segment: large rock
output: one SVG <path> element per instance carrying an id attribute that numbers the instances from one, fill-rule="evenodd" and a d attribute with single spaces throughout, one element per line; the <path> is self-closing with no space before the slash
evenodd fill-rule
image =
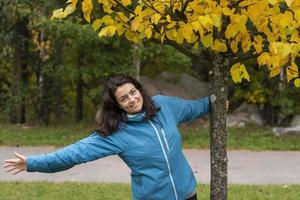
<path id="1" fill-rule="evenodd" d="M 209 95 L 210 93 L 210 88 L 208 83 L 204 82 L 203 82 L 192 76 L 186 73 L 179 74 L 179 75 L 169 72 L 163 72 L 157 77 L 161 80 L 165 80 L 167 82 L 179 87 L 184 90 L 187 94 L 193 98 L 193 99 L 198 98 L 204 97 Z"/>
<path id="2" fill-rule="evenodd" d="M 272 130 L 274 134 L 274 135 L 278 136 L 290 134 L 288 135 L 299 135 L 300 137 L 300 125 L 296 126 L 290 127 L 276 127 L 272 128 Z"/>
<path id="3" fill-rule="evenodd" d="M 180 87 L 173 84 L 167 83 L 166 81 L 160 80 L 156 80 L 145 77 L 141 76 L 143 77 L 140 77 L 140 81 L 143 85 L 151 97 L 152 96 L 158 94 L 172 96 L 176 96 L 181 97 L 187 99 L 192 99 L 193 97 L 188 94 L 185 90 Z"/>
<path id="4" fill-rule="evenodd" d="M 239 106 L 236 110 L 227 116 L 227 126 L 231 127 L 232 126 L 242 127 L 245 126 L 246 123 L 250 123 L 259 125 L 263 125 L 263 120 L 260 114 L 260 112 L 258 108 L 254 105 L 251 105 L 244 102 L 244 103 Z"/>
<path id="5" fill-rule="evenodd" d="M 293 119 L 291 123 L 291 126 L 300 126 L 300 115 L 296 115 Z"/>
<path id="6" fill-rule="evenodd" d="M 189 93 L 189 95 L 190 95 L 195 98 L 199 98 L 204 97 L 210 95 L 210 88 L 208 83 L 199 81 L 199 80 L 192 76 L 186 73 L 182 73 L 180 77 L 180 82 L 178 83 L 178 87 L 179 86 Z"/>

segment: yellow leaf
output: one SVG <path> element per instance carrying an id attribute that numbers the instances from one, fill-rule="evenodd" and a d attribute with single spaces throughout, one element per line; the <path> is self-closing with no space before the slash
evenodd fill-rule
<path id="1" fill-rule="evenodd" d="M 200 31 L 198 30 L 202 29 L 202 27 L 199 21 L 195 21 L 191 23 L 192 26 L 195 31 Z"/>
<path id="2" fill-rule="evenodd" d="M 56 10 L 54 10 L 52 14 L 51 19 L 52 20 L 56 18 L 60 19 L 65 18 L 65 15 L 62 8 Z"/>
<path id="3" fill-rule="evenodd" d="M 213 35 L 212 34 L 208 34 L 204 36 L 201 38 L 201 40 L 202 44 L 207 48 L 211 47 L 213 44 Z"/>
<path id="4" fill-rule="evenodd" d="M 294 31 L 292 32 L 290 40 L 291 42 L 295 42 L 300 43 L 300 39 L 297 29 L 294 29 L 296 30 L 292 30 Z"/>
<path id="5" fill-rule="evenodd" d="M 289 8 L 291 5 L 291 4 L 296 0 L 285 0 L 285 1 Z"/>
<path id="6" fill-rule="evenodd" d="M 182 31 L 183 31 L 184 34 L 183 35 L 187 42 L 190 43 L 190 40 L 191 42 L 193 36 L 191 35 L 193 35 L 193 31 L 192 26 L 191 26 L 187 24 L 187 25 L 184 26 Z"/>
<path id="7" fill-rule="evenodd" d="M 64 13 L 65 17 L 72 13 L 76 10 L 76 7 L 73 6 L 73 4 L 68 4 L 64 11 Z"/>
<path id="8" fill-rule="evenodd" d="M 282 42 L 272 42 L 269 46 L 270 52 L 274 55 L 279 55 L 283 57 L 284 57 L 288 56 L 291 52 L 292 51 L 291 44 Z"/>
<path id="9" fill-rule="evenodd" d="M 131 4 L 132 3 L 131 0 L 121 0 L 122 5 L 127 6 Z"/>
<path id="10" fill-rule="evenodd" d="M 294 80 L 294 83 L 295 87 L 300 87 L 300 78 L 298 78 Z"/>
<path id="11" fill-rule="evenodd" d="M 257 53 L 261 53 L 262 51 L 262 47 L 263 37 L 260 35 L 256 36 L 254 38 L 255 43 L 254 41 L 253 45 Z"/>
<path id="12" fill-rule="evenodd" d="M 129 20 L 123 12 L 118 12 L 117 15 L 122 21 L 122 22 L 126 22 L 125 23 L 129 21 Z"/>
<path id="13" fill-rule="evenodd" d="M 89 22 L 90 22 L 90 15 L 93 8 L 92 0 L 84 0 L 82 3 L 82 11 L 84 15 L 85 20 Z"/>
<path id="14" fill-rule="evenodd" d="M 168 29 L 170 29 L 174 28 L 175 24 L 176 26 L 176 22 L 172 22 L 165 27 Z"/>
<path id="15" fill-rule="evenodd" d="M 137 5 L 134 11 L 135 14 L 138 15 L 140 14 L 142 10 L 142 6 L 138 5 Z"/>
<path id="16" fill-rule="evenodd" d="M 223 9 L 222 7 L 222 11 L 225 16 L 229 16 L 233 13 L 232 12 L 228 7 L 224 7 Z"/>
<path id="17" fill-rule="evenodd" d="M 213 22 L 210 16 L 208 15 L 204 15 L 206 16 L 199 16 L 199 20 L 201 24 L 204 28 L 208 28 L 209 26 L 213 25 Z"/>
<path id="18" fill-rule="evenodd" d="M 275 67 L 271 69 L 269 76 L 271 78 L 276 76 L 280 74 L 281 68 L 279 67 Z"/>
<path id="19" fill-rule="evenodd" d="M 241 7 L 248 6 L 255 3 L 257 0 L 243 0 L 245 1 L 240 1 L 239 6 Z"/>
<path id="20" fill-rule="evenodd" d="M 249 33 L 247 32 L 243 34 L 242 33 L 242 37 L 243 39 L 241 40 L 242 44 L 241 45 L 244 53 L 248 52 L 250 49 L 252 45 L 252 44 Z"/>
<path id="21" fill-rule="evenodd" d="M 158 24 L 159 20 L 161 19 L 161 15 L 159 13 L 155 13 L 151 18 L 151 22 L 154 24 Z"/>
<path id="22" fill-rule="evenodd" d="M 133 41 L 134 39 L 134 37 L 136 37 L 134 33 L 130 31 L 126 31 L 125 36 L 129 41 Z"/>
<path id="23" fill-rule="evenodd" d="M 221 22 L 222 20 L 221 21 L 221 16 L 216 14 L 212 14 L 211 16 L 213 23 L 213 24 L 215 27 L 220 28 L 222 24 Z"/>
<path id="24" fill-rule="evenodd" d="M 266 52 L 263 52 L 262 54 L 258 56 L 257 61 L 259 65 L 260 66 L 268 64 L 270 59 L 270 54 Z"/>
<path id="25" fill-rule="evenodd" d="M 184 39 L 183 33 L 184 34 L 181 30 L 183 29 L 180 29 L 177 33 L 176 37 L 176 41 L 178 44 L 182 44 Z"/>
<path id="26" fill-rule="evenodd" d="M 169 15 L 167 15 L 166 18 L 167 22 L 169 22 L 170 24 L 171 20 L 171 19 Z"/>
<path id="27" fill-rule="evenodd" d="M 98 35 L 100 38 L 106 36 L 107 34 L 107 27 L 104 28 L 103 27 L 100 31 Z"/>
<path id="28" fill-rule="evenodd" d="M 114 21 L 110 15 L 106 15 L 102 18 L 102 22 L 106 25 L 110 25 L 114 24 Z"/>
<path id="29" fill-rule="evenodd" d="M 236 36 L 240 29 L 240 27 L 235 24 L 229 24 L 227 27 L 226 31 L 225 32 L 225 37 L 228 39 L 232 38 Z"/>
<path id="30" fill-rule="evenodd" d="M 122 24 L 117 24 L 116 28 L 117 26 L 117 30 L 118 36 L 120 36 L 124 33 L 125 29 Z"/>
<path id="31" fill-rule="evenodd" d="M 231 50 L 235 53 L 237 53 L 238 49 L 238 42 L 236 40 L 232 40 L 230 44 L 230 46 Z"/>
<path id="32" fill-rule="evenodd" d="M 139 20 L 138 19 L 134 19 L 131 23 L 131 28 L 133 31 L 137 31 L 139 28 L 141 24 Z"/>
<path id="33" fill-rule="evenodd" d="M 145 34 L 148 39 L 150 39 L 152 35 L 152 30 L 149 26 L 147 29 L 146 27 Z"/>
<path id="34" fill-rule="evenodd" d="M 250 81 L 250 78 L 248 73 L 246 69 L 244 64 L 238 63 L 237 63 L 233 65 L 230 70 L 231 76 L 235 84 L 236 83 L 241 83 L 242 81 L 242 79 L 246 79 L 246 80 Z"/>
<path id="35" fill-rule="evenodd" d="M 166 33 L 166 37 L 170 40 L 176 41 L 177 33 L 178 32 L 174 29 L 170 29 L 172 30 L 167 30 Z"/>
<path id="36" fill-rule="evenodd" d="M 295 57 L 297 57 L 299 53 L 300 49 L 300 43 L 298 43 L 292 46 L 292 52 Z"/>
<path id="37" fill-rule="evenodd" d="M 294 61 L 292 61 L 291 64 L 292 65 L 286 68 L 287 79 L 288 83 L 291 79 L 298 77 L 298 67 Z"/>
<path id="38" fill-rule="evenodd" d="M 99 29 L 101 27 L 102 23 L 101 19 L 98 19 L 94 20 L 94 21 L 92 25 L 92 27 L 94 30 L 95 31 Z"/>
<path id="39" fill-rule="evenodd" d="M 108 28 L 107 35 L 107 36 L 111 37 L 111 36 L 115 35 L 117 29 L 116 26 L 112 25 L 111 25 L 106 28 Z"/>
<path id="40" fill-rule="evenodd" d="M 215 50 L 219 52 L 227 52 L 227 47 L 225 41 L 223 40 L 216 39 L 214 42 L 213 46 L 213 50 Z"/>
<path id="41" fill-rule="evenodd" d="M 268 0 L 269 4 L 271 4 L 273 6 L 277 4 L 279 0 Z"/>
<path id="42" fill-rule="evenodd" d="M 117 27 L 113 25 L 109 25 L 111 26 L 108 26 L 102 29 L 101 30 L 98 35 L 100 37 L 108 36 L 109 37 L 113 36 L 116 32 L 117 28 Z"/>
<path id="43" fill-rule="evenodd" d="M 72 4 L 73 7 L 76 7 L 78 0 L 69 0 L 66 2 Z"/>

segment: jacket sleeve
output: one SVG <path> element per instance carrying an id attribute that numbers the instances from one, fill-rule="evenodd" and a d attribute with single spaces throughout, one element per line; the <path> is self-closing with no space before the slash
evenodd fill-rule
<path id="1" fill-rule="evenodd" d="M 71 168 L 75 165 L 91 161 L 110 155 L 117 154 L 121 152 L 120 144 L 113 144 L 115 143 L 110 136 L 106 137 L 103 137 L 96 133 L 94 133 L 89 136 L 75 143 L 51 153 L 31 156 L 28 156 L 26 163 L 28 172 L 34 172 L 34 171 L 50 173 L 61 171 Z"/>
<path id="2" fill-rule="evenodd" d="M 208 96 L 203 98 L 195 100 L 186 100 L 181 98 L 175 97 L 168 97 L 167 104 L 172 113 L 176 120 L 177 124 L 179 124 L 193 120 L 199 118 L 207 113 L 211 111 L 210 97 Z"/>

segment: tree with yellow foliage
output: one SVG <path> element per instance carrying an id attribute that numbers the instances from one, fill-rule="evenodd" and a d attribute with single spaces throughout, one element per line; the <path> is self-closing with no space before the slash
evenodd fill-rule
<path id="1" fill-rule="evenodd" d="M 212 108 L 211 117 L 211 199 L 227 199 L 227 164 L 226 141 L 226 109 L 223 105 L 227 98 L 227 84 L 230 74 L 234 82 L 239 83 L 244 79 L 250 82 L 250 77 L 247 71 L 247 66 L 242 63 L 246 59 L 256 59 L 259 66 L 269 68 L 269 78 L 274 77 L 284 73 L 287 82 L 292 82 L 296 87 L 300 87 L 300 80 L 297 66 L 294 60 L 299 57 L 300 45 L 299 27 L 300 23 L 300 1 L 296 0 L 140 0 L 136 1 L 128 0 L 82 0 L 81 7 L 85 20 L 91 24 L 95 31 L 99 31 L 99 37 L 108 37 L 124 35 L 127 39 L 135 43 L 149 40 L 173 46 L 186 55 L 194 59 L 197 58 L 202 65 L 208 70 L 210 75 Z M 66 8 L 55 10 L 52 17 L 61 19 L 66 17 L 77 9 L 78 0 L 68 0 Z M 101 12 L 96 12 L 96 8 L 101 10 Z M 96 13 L 102 13 L 98 17 Z"/>

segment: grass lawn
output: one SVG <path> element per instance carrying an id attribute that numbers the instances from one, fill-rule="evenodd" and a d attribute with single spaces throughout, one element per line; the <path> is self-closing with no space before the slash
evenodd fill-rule
<path id="1" fill-rule="evenodd" d="M 0 195 L 0 200 L 83 200 L 131 200 L 131 196 L 130 185 L 126 184 L 101 184 L 97 183 L 93 184 L 89 183 L 73 183 L 69 182 L 63 183 L 35 182 L 0 182 L 0 186 L 1 190 Z M 287 186 L 275 185 L 258 186 L 252 185 L 230 185 L 228 191 L 228 199 L 237 200 L 278 200 L 276 199 L 285 200 L 292 200 L 299 199 L 300 193 L 300 185 L 285 185 Z M 209 186 L 200 184 L 197 186 L 198 199 L 209 200 Z"/>
<path id="2" fill-rule="evenodd" d="M 93 130 L 93 126 L 86 124 L 75 124 L 60 126 L 39 127 L 37 126 L 20 126 L 5 124 L 0 124 L 0 145 L 17 146 L 33 146 L 46 145 L 63 146 L 69 144 L 86 136 Z M 228 149 L 238 149 L 261 150 L 300 150 L 300 136 L 293 136 L 289 135 L 285 136 L 274 136 L 271 130 L 268 128 L 254 125 L 243 128 L 228 128 Z M 181 130 L 183 141 L 183 146 L 186 148 L 209 148 L 209 128 L 201 126 L 193 129 L 181 128 Z"/>

